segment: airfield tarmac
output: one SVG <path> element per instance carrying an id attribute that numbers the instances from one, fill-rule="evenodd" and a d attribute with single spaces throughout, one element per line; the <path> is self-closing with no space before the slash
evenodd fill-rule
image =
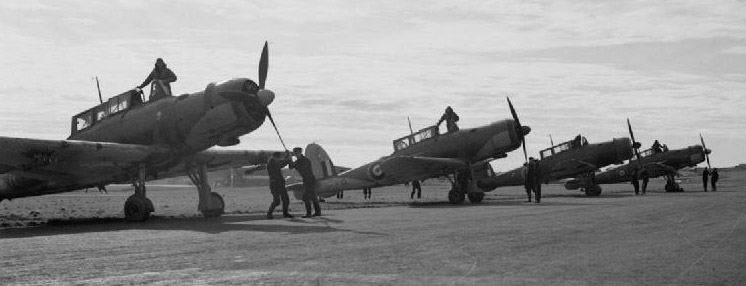
<path id="1" fill-rule="evenodd" d="M 253 196 L 264 196 L 254 209 L 228 200 L 242 198 L 239 194 L 226 191 L 229 214 L 217 219 L 205 219 L 182 213 L 175 199 L 160 203 L 157 196 L 174 195 L 167 190 L 150 192 L 157 209 L 156 217 L 144 223 L 127 223 L 115 214 L 109 218 L 107 203 L 89 206 L 103 215 L 92 219 L 82 219 L 66 214 L 56 222 L 34 227 L 0 229 L 0 284 L 84 284 L 127 285 L 133 284 L 304 285 L 619 285 L 746 285 L 746 194 L 743 190 L 742 173 L 722 173 L 719 192 L 703 193 L 696 177 L 684 183 L 685 193 L 663 193 L 661 180 L 651 181 L 651 192 L 644 196 L 634 196 L 629 185 L 608 185 L 600 197 L 590 198 L 554 185 L 546 189 L 547 196 L 541 204 L 524 203 L 520 188 L 504 188 L 488 194 L 482 204 L 449 205 L 444 203 L 445 188 L 423 186 L 423 200 L 410 204 L 408 189 L 401 187 L 374 189 L 372 202 L 363 201 L 361 191 L 346 192 L 344 200 L 329 199 L 323 218 L 266 220 L 262 211 L 269 201 L 266 190 L 249 193 Z M 118 210 L 127 194 L 114 192 L 107 196 L 80 192 L 44 197 L 48 204 L 57 199 L 87 202 L 96 199 L 114 201 Z M 298 202 L 290 205 L 296 215 L 303 209 Z M 61 215 L 42 210 L 40 217 Z M 195 190 L 177 192 L 196 196 Z M 197 202 L 189 201 L 191 210 Z"/>

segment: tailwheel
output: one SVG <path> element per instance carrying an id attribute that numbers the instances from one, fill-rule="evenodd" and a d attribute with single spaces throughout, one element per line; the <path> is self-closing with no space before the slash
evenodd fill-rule
<path id="1" fill-rule="evenodd" d="M 452 204 L 460 204 L 464 202 L 465 201 L 465 197 L 464 193 L 459 190 L 455 188 L 449 191 L 448 196 L 449 202 Z"/>
<path id="2" fill-rule="evenodd" d="M 216 217 L 221 216 L 224 212 L 225 204 L 223 199 L 221 195 L 215 192 L 211 192 L 210 195 L 211 199 L 209 204 L 206 209 L 201 210 L 204 217 Z"/>
<path id="3" fill-rule="evenodd" d="M 599 196 L 602 190 L 602 188 L 598 185 L 591 185 L 584 189 L 585 194 L 588 196 Z"/>
<path id="4" fill-rule="evenodd" d="M 473 192 L 475 193 L 470 193 L 467 195 L 470 202 L 475 203 L 481 203 L 484 197 L 484 193 L 478 192 Z"/>
<path id="5" fill-rule="evenodd" d="M 136 194 L 134 194 L 127 199 L 124 207 L 125 219 L 128 221 L 136 221 L 140 222 L 148 219 L 150 215 L 154 210 L 153 204 L 151 200 L 144 196 Z"/>

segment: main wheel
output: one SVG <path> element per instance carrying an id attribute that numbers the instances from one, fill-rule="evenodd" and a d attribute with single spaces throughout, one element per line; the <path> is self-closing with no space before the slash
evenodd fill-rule
<path id="1" fill-rule="evenodd" d="M 449 202 L 452 204 L 459 204 L 464 202 L 465 198 L 465 197 L 464 193 L 454 189 L 453 188 L 450 192 L 449 190 L 448 196 Z"/>
<path id="2" fill-rule="evenodd" d="M 225 206 L 224 201 L 221 195 L 215 192 L 211 192 L 211 202 L 207 209 L 201 211 L 204 216 L 207 217 L 216 217 L 221 216 L 224 212 L 224 208 Z"/>
<path id="3" fill-rule="evenodd" d="M 597 186 L 590 186 L 584 190 L 586 195 L 589 196 L 599 196 L 602 190 L 601 187 L 596 185 Z"/>
<path id="4" fill-rule="evenodd" d="M 144 221 L 149 218 L 150 214 L 153 210 L 153 206 L 152 201 L 146 197 L 138 195 L 131 195 L 127 200 L 124 207 L 125 219 L 128 221 Z"/>
<path id="5" fill-rule="evenodd" d="M 470 202 L 475 203 L 480 203 L 483 199 L 484 197 L 484 193 L 478 192 L 474 192 L 476 193 L 470 193 L 467 195 Z"/>

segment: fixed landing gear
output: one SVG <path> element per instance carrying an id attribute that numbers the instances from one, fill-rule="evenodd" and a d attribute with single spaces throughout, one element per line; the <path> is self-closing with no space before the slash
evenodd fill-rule
<path id="1" fill-rule="evenodd" d="M 124 209 L 125 219 L 128 221 L 143 221 L 147 220 L 152 212 L 154 212 L 154 207 L 152 201 L 146 197 L 146 191 L 145 182 L 146 174 L 144 164 L 139 164 L 137 178 L 134 180 L 133 185 L 135 189 L 135 194 L 129 197 L 125 202 Z"/>
<path id="2" fill-rule="evenodd" d="M 599 185 L 596 184 L 590 185 L 580 190 L 584 191 L 587 196 L 598 196 L 601 194 L 602 190 L 602 189 Z"/>
<path id="3" fill-rule="evenodd" d="M 449 191 L 448 196 L 449 202 L 452 204 L 462 204 L 468 196 L 469 201 L 473 203 L 480 203 L 484 198 L 484 193 L 481 189 L 477 188 L 475 181 L 471 177 L 470 172 L 458 172 L 453 176 L 456 178 L 456 182 L 451 181 L 452 185 L 452 189 Z"/>
<path id="4" fill-rule="evenodd" d="M 684 191 L 682 187 L 675 181 L 675 179 L 674 175 L 667 175 L 666 180 L 665 191 L 668 192 L 682 192 Z"/>
<path id="5" fill-rule="evenodd" d="M 188 170 L 187 173 L 192 182 L 194 183 L 198 190 L 199 198 L 198 210 L 206 217 L 216 217 L 221 216 L 224 212 L 225 203 L 221 195 L 215 192 L 211 192 L 211 188 L 207 179 L 207 169 L 206 165 L 202 165 Z"/>

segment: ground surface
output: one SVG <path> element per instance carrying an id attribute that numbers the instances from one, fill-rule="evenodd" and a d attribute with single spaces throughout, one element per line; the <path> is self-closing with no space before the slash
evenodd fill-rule
<path id="1" fill-rule="evenodd" d="M 330 199 L 324 204 L 324 217 L 310 219 L 265 219 L 263 214 L 270 199 L 266 189 L 223 189 L 229 214 L 217 219 L 205 219 L 198 216 L 196 209 L 196 191 L 192 188 L 151 188 L 149 194 L 156 206 L 155 218 L 143 223 L 123 222 L 122 205 L 130 191 L 112 189 L 108 195 L 80 192 L 2 202 L 0 210 L 5 228 L 0 231 L 0 284 L 125 284 L 352 285 L 522 285 L 746 285 L 746 194 L 743 190 L 743 173 L 725 173 L 718 193 L 703 193 L 698 178 L 684 179 L 685 193 L 663 193 L 661 181 L 654 180 L 647 196 L 634 196 L 627 185 L 604 186 L 604 194 L 593 199 L 555 185 L 548 188 L 548 195 L 540 205 L 523 203 L 522 191 L 517 188 L 504 188 L 488 194 L 482 204 L 453 206 L 443 203 L 447 191 L 442 187 L 424 186 L 423 198 L 412 204 L 406 187 L 374 188 L 373 199 L 365 202 L 360 191 L 346 192 L 343 200 Z M 301 204 L 292 203 L 293 214 L 301 214 Z"/>

